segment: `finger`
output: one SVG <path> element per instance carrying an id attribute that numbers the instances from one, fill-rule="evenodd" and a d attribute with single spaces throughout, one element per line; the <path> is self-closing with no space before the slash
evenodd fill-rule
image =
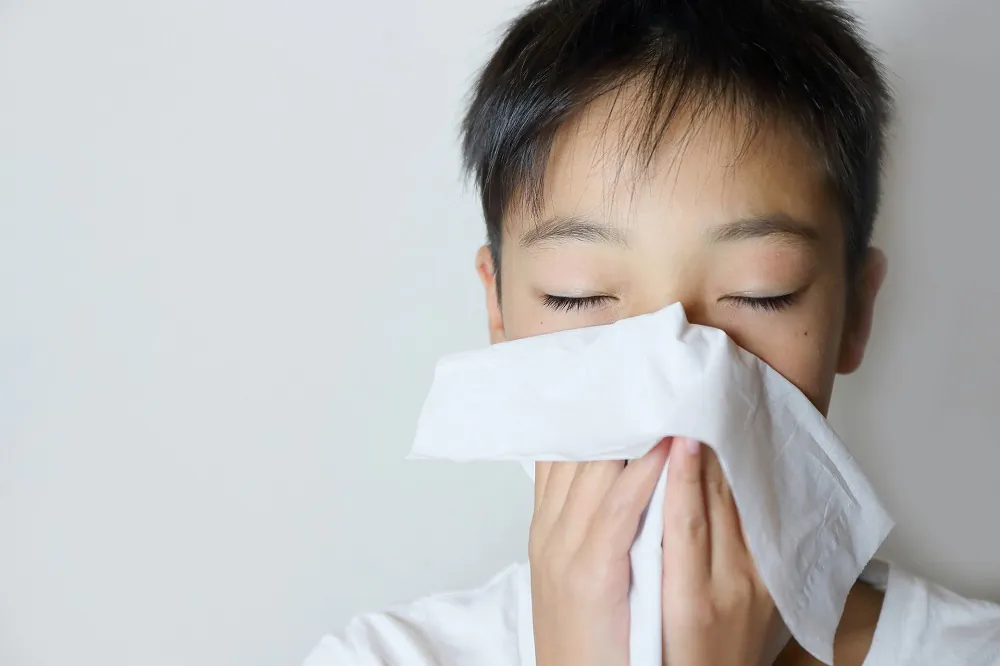
<path id="1" fill-rule="evenodd" d="M 610 490 L 625 468 L 624 461 L 612 461 L 587 462 L 581 465 L 572 481 L 560 518 L 560 522 L 577 544 L 589 529 L 595 515 L 605 500 Z"/>
<path id="2" fill-rule="evenodd" d="M 601 555 L 610 556 L 627 553 L 635 538 L 642 513 L 646 508 L 665 464 L 670 445 L 669 440 L 663 440 L 641 458 L 626 465 L 613 484 L 594 518 L 589 535 L 589 542 Z"/>
<path id="3" fill-rule="evenodd" d="M 546 480 L 538 510 L 535 515 L 547 518 L 549 522 L 554 522 L 561 512 L 576 472 L 580 466 L 579 462 L 558 461 L 550 463 Z"/>
<path id="4" fill-rule="evenodd" d="M 529 542 L 533 541 L 537 544 L 546 543 L 559 519 L 565 499 L 579 463 L 558 461 L 548 463 L 544 487 L 539 493 L 540 497 L 536 503 L 536 508 L 533 514 Z"/>
<path id="5" fill-rule="evenodd" d="M 663 567 L 664 592 L 667 598 L 694 598 L 702 595 L 710 580 L 710 540 L 701 469 L 704 448 L 698 441 L 687 438 L 678 438 L 671 449 L 664 508 Z"/>
<path id="6" fill-rule="evenodd" d="M 729 485 L 717 456 L 709 448 L 704 453 L 704 461 L 705 495 L 708 515 L 711 571 L 714 576 L 733 572 L 737 566 L 741 571 L 745 569 L 749 559 L 743 537 L 738 514 Z"/>
<path id="7" fill-rule="evenodd" d="M 545 489 L 552 463 L 548 461 L 536 461 L 534 465 L 535 474 L 534 479 L 534 511 L 537 513 L 541 505 L 544 495 Z"/>

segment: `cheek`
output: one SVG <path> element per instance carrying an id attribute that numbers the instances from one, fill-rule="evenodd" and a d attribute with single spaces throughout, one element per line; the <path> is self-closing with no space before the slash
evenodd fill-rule
<path id="1" fill-rule="evenodd" d="M 505 335 L 508 340 L 513 340 L 566 330 L 575 326 L 567 325 L 564 317 L 559 317 L 556 313 L 551 313 L 541 304 L 528 299 L 516 298 L 502 304 L 502 311 Z"/>
<path id="2" fill-rule="evenodd" d="M 839 350 L 839 327 L 831 326 L 829 321 L 813 320 L 801 320 L 793 324 L 786 324 L 779 329 L 768 332 L 762 330 L 742 335 L 730 334 L 738 344 L 756 355 L 788 380 L 807 396 L 817 409 L 826 414 L 832 393 Z"/>
<path id="3" fill-rule="evenodd" d="M 554 331 L 550 327 L 541 308 L 539 308 L 526 286 L 513 280 L 503 282 L 500 308 L 504 331 L 504 335 L 507 340 L 515 340 Z"/>
<path id="4" fill-rule="evenodd" d="M 515 340 L 560 330 L 535 294 L 530 282 L 523 277 L 529 273 L 529 266 L 523 264 L 515 253 L 509 252 L 503 254 L 501 274 L 502 278 L 500 308 L 504 331 L 504 335 L 507 340 Z"/>
<path id="5" fill-rule="evenodd" d="M 802 391 L 819 410 L 825 413 L 828 408 L 833 384 L 836 354 L 831 351 L 830 341 L 814 331 L 804 329 L 792 335 L 792 339 L 780 349 L 768 350 L 767 355 L 760 354 L 761 358 Z"/>

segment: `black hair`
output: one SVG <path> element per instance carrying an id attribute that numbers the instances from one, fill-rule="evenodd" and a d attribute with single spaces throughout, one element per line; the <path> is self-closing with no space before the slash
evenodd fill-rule
<path id="1" fill-rule="evenodd" d="M 849 271 L 856 271 L 868 248 L 879 204 L 881 172 L 892 100 L 881 65 L 860 32 L 856 19 L 834 0 L 539 0 L 514 20 L 475 83 L 462 127 L 464 166 L 479 188 L 495 270 L 499 273 L 503 217 L 517 204 L 539 209 L 545 168 L 556 131 L 574 114 L 601 95 L 637 81 L 643 90 L 635 139 L 627 148 L 648 165 L 660 140 L 682 108 L 729 110 L 747 122 L 747 145 L 767 122 L 790 123 L 814 149 L 842 208 Z"/>

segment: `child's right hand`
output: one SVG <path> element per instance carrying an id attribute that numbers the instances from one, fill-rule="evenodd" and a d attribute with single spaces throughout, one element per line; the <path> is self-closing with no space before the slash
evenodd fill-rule
<path id="1" fill-rule="evenodd" d="M 529 540 L 529 548 L 536 661 L 538 666 L 627 666 L 629 662 L 629 615 L 628 594 L 630 578 L 629 552 L 636 535 L 640 518 L 650 499 L 667 457 L 668 447 L 664 440 L 642 458 L 627 465 L 620 461 L 537 463 L 536 468 L 535 505 Z"/>

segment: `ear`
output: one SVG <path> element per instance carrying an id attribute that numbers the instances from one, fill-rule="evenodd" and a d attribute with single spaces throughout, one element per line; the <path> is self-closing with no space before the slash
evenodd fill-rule
<path id="1" fill-rule="evenodd" d="M 506 341 L 499 298 L 497 275 L 492 254 L 488 246 L 481 246 L 476 255 L 476 268 L 485 290 L 486 304 L 488 319 L 488 327 L 491 344 Z"/>
<path id="2" fill-rule="evenodd" d="M 871 333 L 876 299 L 886 276 L 888 267 L 886 254 L 877 248 L 869 248 L 856 289 L 849 308 L 842 338 L 837 371 L 842 374 L 852 373 L 861 365 Z"/>

